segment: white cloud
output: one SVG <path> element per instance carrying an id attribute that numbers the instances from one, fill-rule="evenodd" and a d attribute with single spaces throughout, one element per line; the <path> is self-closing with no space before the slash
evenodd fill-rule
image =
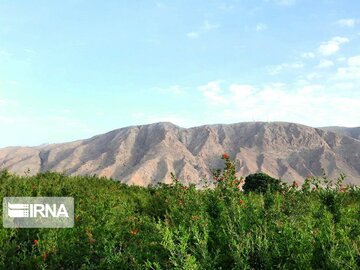
<path id="1" fill-rule="evenodd" d="M 230 122 L 255 121 L 282 121 L 300 123 L 312 126 L 338 125 L 349 126 L 356 126 L 360 124 L 357 115 L 360 115 L 360 94 L 354 94 L 346 96 L 342 90 L 347 89 L 352 89 L 353 85 L 347 84 L 348 85 L 336 84 L 330 88 L 325 84 L 306 84 L 300 87 L 295 84 L 272 83 L 264 85 L 253 85 L 231 84 L 221 90 L 221 96 L 226 98 L 227 102 L 222 104 L 218 103 L 218 108 L 222 108 L 219 118 L 220 121 L 228 123 Z M 220 89 L 218 84 L 211 82 L 206 85 L 205 89 L 211 88 L 213 92 L 219 93 Z M 212 97 L 203 93 L 204 98 L 208 101 L 213 101 Z M 219 115 L 219 111 L 214 111 L 217 115 Z"/>
<path id="2" fill-rule="evenodd" d="M 279 65 L 271 66 L 268 69 L 269 74 L 272 75 L 276 75 L 280 73 L 285 70 L 295 69 L 299 69 L 304 67 L 304 64 L 301 62 L 294 62 L 292 63 L 283 63 Z"/>
<path id="3" fill-rule="evenodd" d="M 199 38 L 200 34 L 197 32 L 190 32 L 186 34 L 187 37 L 193 39 Z"/>
<path id="4" fill-rule="evenodd" d="M 336 60 L 339 62 L 342 62 L 347 60 L 346 57 L 340 56 L 342 57 L 338 57 Z"/>
<path id="5" fill-rule="evenodd" d="M 213 31 L 219 28 L 219 25 L 217 24 L 210 23 L 209 21 L 205 20 L 199 28 L 199 30 L 195 31 L 188 32 L 186 35 L 188 38 L 194 39 L 198 38 L 203 34 Z"/>
<path id="6" fill-rule="evenodd" d="M 315 57 L 315 54 L 312 52 L 304 52 L 306 53 L 302 53 L 301 56 L 302 58 L 307 59 L 311 59 Z"/>
<path id="7" fill-rule="evenodd" d="M 296 3 L 296 0 L 275 0 L 275 3 L 279 5 L 288 6 L 292 5 Z"/>
<path id="8" fill-rule="evenodd" d="M 254 87 L 251 85 L 245 85 L 235 84 L 231 84 L 229 87 L 230 92 L 231 92 L 236 100 L 240 100 L 249 96 L 254 93 Z"/>
<path id="9" fill-rule="evenodd" d="M 0 124 L 2 125 L 11 124 L 15 123 L 15 118 L 10 116 L 1 116 L 0 114 Z"/>
<path id="10" fill-rule="evenodd" d="M 359 79 L 360 77 L 360 68 L 355 66 L 350 66 L 352 67 L 342 67 L 337 69 L 336 79 L 344 80 L 355 79 Z"/>
<path id="11" fill-rule="evenodd" d="M 351 66 L 360 66 L 360 55 L 356 56 L 354 56 L 349 58 L 348 61 L 348 65 Z"/>
<path id="12" fill-rule="evenodd" d="M 335 79 L 342 80 L 360 80 L 360 55 L 356 56 L 355 56 L 348 58 L 346 66 L 340 67 L 337 69 L 337 73 L 336 74 Z"/>
<path id="13" fill-rule="evenodd" d="M 0 50 L 0 56 L 8 57 L 12 56 L 12 53 L 9 52 L 5 50 Z"/>
<path id="14" fill-rule="evenodd" d="M 7 106 L 11 106 L 18 105 L 16 101 L 15 100 L 7 99 L 9 98 L 0 97 L 0 103 L 1 109 L 3 109 Z"/>
<path id="15" fill-rule="evenodd" d="M 17 114 L 5 114 L 0 116 L 0 123 L 3 127 L 3 131 L 1 135 L 2 139 L 0 143 L 0 147 L 15 145 L 22 145 L 26 142 L 27 145 L 39 145 L 48 142 L 51 138 L 51 143 L 69 141 L 86 138 L 99 132 L 99 130 L 89 126 L 83 121 L 75 119 L 72 117 L 68 117 L 56 115 L 38 115 L 25 110 L 21 112 L 24 108 L 22 106 L 17 112 Z M 24 130 L 26 130 L 26 139 L 24 136 Z"/>
<path id="16" fill-rule="evenodd" d="M 277 102 L 285 97 L 285 92 L 281 90 L 276 88 L 272 88 L 271 86 L 265 86 L 263 90 L 258 93 L 258 95 L 262 101 L 263 100 L 269 102 Z"/>
<path id="17" fill-rule="evenodd" d="M 266 30 L 268 28 L 266 24 L 262 23 L 258 23 L 256 26 L 255 30 L 258 32 L 259 32 Z"/>
<path id="18" fill-rule="evenodd" d="M 305 76 L 306 79 L 309 80 L 319 79 L 321 76 L 319 73 L 315 72 L 312 72 L 306 75 Z"/>
<path id="19" fill-rule="evenodd" d="M 336 22 L 337 25 L 344 27 L 350 27 L 350 28 L 354 27 L 357 21 L 354 19 L 351 18 L 347 19 L 341 19 Z"/>
<path id="20" fill-rule="evenodd" d="M 35 50 L 31 49 L 24 49 L 25 52 L 29 54 L 37 54 L 37 52 Z"/>
<path id="21" fill-rule="evenodd" d="M 0 105 L 3 106 L 9 103 L 8 102 L 6 99 L 5 99 L 0 98 Z"/>
<path id="22" fill-rule="evenodd" d="M 227 103 L 231 102 L 223 95 L 223 91 L 220 86 L 220 82 L 218 81 L 212 81 L 204 85 L 200 86 L 199 85 L 198 90 L 200 90 L 206 99 L 211 103 L 215 105 L 229 104 Z"/>
<path id="23" fill-rule="evenodd" d="M 172 85 L 174 86 L 170 86 L 167 90 L 166 88 L 167 92 L 177 95 L 180 95 L 184 93 L 184 89 L 178 85 Z"/>
<path id="24" fill-rule="evenodd" d="M 200 29 L 201 30 L 204 32 L 209 32 L 214 30 L 218 28 L 220 26 L 217 24 L 213 24 L 206 20 L 207 21 L 204 21 Z"/>
<path id="25" fill-rule="evenodd" d="M 161 87 L 154 87 L 149 89 L 152 90 L 162 93 L 168 93 L 176 95 L 181 95 L 185 93 L 185 87 L 183 87 L 179 85 L 173 85 L 171 86 L 163 88 Z"/>
<path id="26" fill-rule="evenodd" d="M 296 62 L 289 65 L 290 68 L 294 68 L 295 69 L 304 67 L 304 64 L 301 62 Z"/>
<path id="27" fill-rule="evenodd" d="M 298 92 L 298 94 L 303 95 L 313 94 L 324 89 L 325 88 L 324 85 L 316 84 L 312 85 L 308 85 L 304 87 L 299 89 Z"/>
<path id="28" fill-rule="evenodd" d="M 234 122 L 242 121 L 250 119 L 256 121 L 284 121 L 304 123 L 304 119 L 301 116 L 304 112 L 309 113 L 308 107 L 311 107 L 311 100 L 309 100 L 309 93 L 300 93 L 285 89 L 289 87 L 283 84 L 279 85 L 273 85 L 269 84 L 259 88 L 257 92 L 234 105 L 238 110 L 233 110 L 233 117 L 230 117 L 229 121 Z M 246 118 L 244 119 L 239 119 L 239 116 Z M 227 116 L 232 115 L 227 111 Z M 229 106 L 227 106 L 227 110 L 230 110 Z"/>
<path id="29" fill-rule="evenodd" d="M 344 82 L 342 83 L 338 83 L 334 85 L 335 90 L 336 89 L 343 90 L 350 90 L 354 89 L 355 85 L 356 84 L 348 82 Z"/>
<path id="30" fill-rule="evenodd" d="M 162 2 L 156 2 L 155 4 L 157 8 L 161 9 L 165 9 L 167 6 Z"/>
<path id="31" fill-rule="evenodd" d="M 344 37 L 335 37 L 330 40 L 326 42 L 324 42 L 319 46 L 318 51 L 323 55 L 327 56 L 332 55 L 338 52 L 340 48 L 340 46 L 344 44 L 349 42 L 349 39 Z"/>
<path id="32" fill-rule="evenodd" d="M 317 68 L 322 68 L 320 69 L 327 68 L 334 66 L 334 62 L 331 61 L 326 59 L 322 59 L 316 67 Z"/>
<path id="33" fill-rule="evenodd" d="M 220 9 L 225 11 L 228 12 L 234 9 L 236 7 L 233 5 L 227 4 L 223 4 L 221 5 L 220 5 L 219 9 L 220 7 Z"/>

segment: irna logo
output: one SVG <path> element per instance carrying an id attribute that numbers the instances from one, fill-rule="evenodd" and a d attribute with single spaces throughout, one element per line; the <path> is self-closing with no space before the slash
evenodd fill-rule
<path id="1" fill-rule="evenodd" d="M 57 218 L 62 217 L 69 217 L 68 213 L 64 204 L 56 205 L 58 204 L 51 204 L 53 205 L 47 204 L 14 204 L 8 203 L 8 216 L 14 218 L 35 218 L 39 216 L 43 217 L 48 218 L 49 216 Z"/>
<path id="2" fill-rule="evenodd" d="M 71 197 L 5 197 L 3 200 L 3 226 L 7 228 L 55 228 L 74 227 L 74 199 Z"/>

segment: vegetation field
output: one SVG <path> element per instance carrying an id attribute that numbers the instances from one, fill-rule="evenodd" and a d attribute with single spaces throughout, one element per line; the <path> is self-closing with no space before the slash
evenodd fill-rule
<path id="1" fill-rule="evenodd" d="M 285 185 L 260 173 L 258 179 L 245 181 L 244 192 L 238 188 L 242 180 L 236 177 L 232 161 L 224 154 L 224 168 L 214 172 L 214 188 L 197 189 L 193 186 L 183 186 L 175 177 L 172 185 L 159 185 L 146 188 L 126 185 L 108 179 L 89 176 L 77 176 L 71 177 L 58 173 L 46 172 L 35 176 L 19 177 L 4 171 L 0 173 L 0 198 L 7 196 L 72 196 L 75 200 L 75 227 L 65 229 L 14 229 L 0 228 L 0 269 L 360 269 L 360 189 L 342 186 L 340 181 L 334 183 L 324 178 L 309 177 L 303 185 Z"/>

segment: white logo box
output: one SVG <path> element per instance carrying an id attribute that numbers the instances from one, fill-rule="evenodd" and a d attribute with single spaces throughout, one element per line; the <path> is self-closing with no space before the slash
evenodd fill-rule
<path id="1" fill-rule="evenodd" d="M 3 197 L 3 227 L 8 228 L 72 228 L 74 225 L 74 197 Z"/>

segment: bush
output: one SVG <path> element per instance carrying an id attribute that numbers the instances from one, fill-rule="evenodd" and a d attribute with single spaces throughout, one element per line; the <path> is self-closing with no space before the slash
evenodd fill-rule
<path id="1" fill-rule="evenodd" d="M 254 174 L 247 183 L 260 183 L 256 192 L 243 192 L 237 187 L 243 178 L 236 176 L 234 164 L 227 155 L 223 155 L 224 168 L 215 171 L 214 188 L 200 190 L 192 186 L 185 186 L 174 177 L 175 183 L 170 185 L 164 184 L 147 188 L 125 185 L 109 179 L 85 176 L 67 176 L 55 173 L 46 173 L 35 176 L 20 177 L 6 172 L 0 174 L 0 198 L 7 196 L 70 196 L 75 198 L 75 228 L 59 229 L 9 229 L 0 227 L 0 269 L 183 269 L 187 270 L 200 269 L 360 269 L 360 229 L 359 224 L 360 202 L 360 190 L 354 187 L 334 189 L 321 186 L 321 179 L 310 179 L 301 187 L 289 188 L 279 192 L 264 192 L 279 189 L 278 180 L 263 174 Z M 2 215 L 0 207 L 0 220 Z"/>
<path id="2" fill-rule="evenodd" d="M 261 172 L 257 173 L 248 175 L 245 179 L 245 183 L 243 186 L 243 190 L 246 192 L 251 192 L 264 193 L 268 190 L 272 192 L 277 191 L 281 191 L 283 188 L 281 181 L 266 174 Z"/>

